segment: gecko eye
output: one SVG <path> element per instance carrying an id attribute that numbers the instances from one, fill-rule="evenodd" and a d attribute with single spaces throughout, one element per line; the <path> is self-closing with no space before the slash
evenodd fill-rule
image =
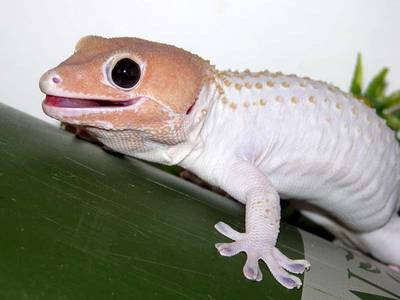
<path id="1" fill-rule="evenodd" d="M 140 67 L 137 63 L 132 60 L 128 58 L 123 58 L 116 63 L 112 70 L 111 74 L 111 78 L 115 85 L 119 86 L 119 87 L 127 89 L 127 88 L 131 88 L 136 85 L 140 78 L 141 72 Z"/>

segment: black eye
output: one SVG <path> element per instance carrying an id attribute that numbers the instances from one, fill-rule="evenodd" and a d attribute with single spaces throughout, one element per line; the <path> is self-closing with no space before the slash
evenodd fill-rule
<path id="1" fill-rule="evenodd" d="M 140 67 L 137 63 L 132 60 L 128 58 L 123 58 L 116 63 L 111 73 L 111 77 L 113 82 L 118 86 L 122 88 L 130 88 L 137 84 L 140 78 L 141 72 Z"/>

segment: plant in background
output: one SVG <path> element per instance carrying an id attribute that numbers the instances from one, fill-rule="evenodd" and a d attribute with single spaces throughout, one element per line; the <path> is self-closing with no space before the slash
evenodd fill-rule
<path id="1" fill-rule="evenodd" d="M 397 132 L 396 136 L 400 141 L 400 90 L 393 92 L 386 96 L 386 86 L 387 88 L 386 76 L 388 72 L 388 68 L 383 68 L 372 80 L 367 87 L 365 91 L 363 91 L 362 83 L 363 79 L 363 71 L 361 54 L 358 54 L 356 66 L 350 88 L 350 91 L 354 96 L 375 109 L 378 115 L 386 120 L 387 125 Z"/>

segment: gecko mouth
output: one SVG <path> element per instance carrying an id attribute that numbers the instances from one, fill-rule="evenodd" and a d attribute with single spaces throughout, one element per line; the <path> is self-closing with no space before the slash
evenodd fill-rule
<path id="1" fill-rule="evenodd" d="M 50 95 L 46 95 L 46 97 L 43 102 L 43 106 L 55 107 L 60 108 L 94 108 L 99 107 L 103 108 L 112 107 L 124 107 L 132 105 L 142 98 L 140 97 L 136 98 L 122 101 L 106 100 L 86 99 L 62 97 Z"/>

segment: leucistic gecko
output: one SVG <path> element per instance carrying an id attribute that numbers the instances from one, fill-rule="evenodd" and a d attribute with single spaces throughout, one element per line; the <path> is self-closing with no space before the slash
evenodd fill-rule
<path id="1" fill-rule="evenodd" d="M 298 288 L 302 285 L 299 278 L 289 273 L 301 274 L 311 266 L 306 260 L 293 260 L 285 256 L 276 246 L 280 223 L 280 199 L 296 199 L 302 212 L 346 242 L 388 264 L 400 265 L 400 219 L 398 215 L 400 190 L 399 146 L 393 133 L 371 108 L 333 86 L 323 82 L 280 73 L 219 71 L 198 56 L 176 47 L 134 38 L 107 38 L 88 36 L 79 40 L 73 55 L 56 67 L 45 73 L 40 80 L 40 89 L 47 95 L 42 106 L 46 114 L 65 123 L 83 129 L 102 143 L 115 151 L 146 160 L 169 165 L 177 164 L 193 172 L 206 181 L 221 188 L 246 206 L 246 230 L 242 234 L 221 221 L 214 227 L 234 242 L 215 244 L 221 255 L 232 256 L 242 251 L 246 252 L 248 258 L 242 271 L 247 279 L 261 281 L 262 275 L 258 263 L 263 260 L 277 281 L 287 288 Z"/>

